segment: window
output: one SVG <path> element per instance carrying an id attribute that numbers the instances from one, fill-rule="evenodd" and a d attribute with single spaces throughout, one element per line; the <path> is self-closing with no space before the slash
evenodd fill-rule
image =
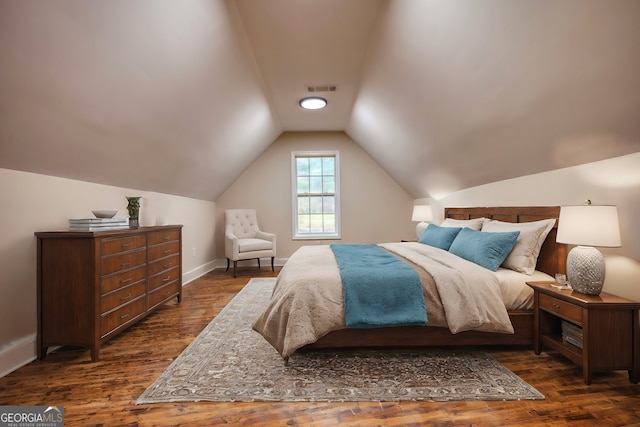
<path id="1" fill-rule="evenodd" d="M 292 179 L 293 239 L 303 239 L 340 238 L 339 205 L 339 161 L 338 152 L 292 152 Z"/>

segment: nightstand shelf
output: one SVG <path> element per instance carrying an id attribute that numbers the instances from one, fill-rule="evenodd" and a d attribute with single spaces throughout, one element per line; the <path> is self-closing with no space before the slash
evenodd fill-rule
<path id="1" fill-rule="evenodd" d="M 527 282 L 534 290 L 534 339 L 535 353 L 539 354 L 544 346 L 559 352 L 582 368 L 585 383 L 590 385 L 593 372 L 619 370 L 628 370 L 630 383 L 640 382 L 640 303 L 603 292 L 597 296 L 587 295 L 568 290 L 560 290 L 552 286 L 553 282 Z M 567 322 L 581 332 L 581 348 L 563 339 L 562 322 Z"/>
<path id="2" fill-rule="evenodd" d="M 582 349 L 572 344 L 563 341 L 561 335 L 553 334 L 549 334 L 547 335 L 541 335 L 540 338 L 541 344 L 543 344 L 554 350 L 559 352 L 572 361 L 578 365 L 583 366 L 583 356 Z M 539 352 L 535 353 L 539 355 Z"/>

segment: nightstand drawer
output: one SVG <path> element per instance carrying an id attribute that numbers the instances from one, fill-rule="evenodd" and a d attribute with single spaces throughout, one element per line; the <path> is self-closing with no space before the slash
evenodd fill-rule
<path id="1" fill-rule="evenodd" d="M 582 321 L 582 311 L 581 307 L 575 305 L 549 296 L 545 294 L 539 294 L 539 303 L 540 309 L 547 311 L 567 320 L 573 321 L 581 325 Z"/>

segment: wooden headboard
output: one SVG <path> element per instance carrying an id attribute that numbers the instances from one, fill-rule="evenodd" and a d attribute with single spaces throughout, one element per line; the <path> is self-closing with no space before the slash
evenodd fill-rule
<path id="1" fill-rule="evenodd" d="M 552 218 L 557 219 L 553 229 L 549 233 L 541 249 L 538 259 L 536 269 L 544 272 L 553 276 L 557 273 L 566 274 L 567 245 L 556 242 L 558 219 L 560 211 L 560 207 L 552 206 L 541 206 L 537 207 L 451 207 L 445 208 L 445 218 L 459 219 L 464 220 L 483 217 L 506 222 L 528 222 Z"/>

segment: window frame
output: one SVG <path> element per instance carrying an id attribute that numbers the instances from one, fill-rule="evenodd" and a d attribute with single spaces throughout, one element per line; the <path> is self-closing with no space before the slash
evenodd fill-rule
<path id="1" fill-rule="evenodd" d="M 292 240 L 332 240 L 341 239 L 340 202 L 340 168 L 339 151 L 335 150 L 327 151 L 291 151 L 291 176 L 292 208 Z M 297 158 L 311 158 L 314 157 L 334 157 L 335 179 L 335 191 L 332 193 L 335 199 L 335 232 L 306 233 L 300 233 L 298 229 L 298 212 L 297 171 Z"/>

